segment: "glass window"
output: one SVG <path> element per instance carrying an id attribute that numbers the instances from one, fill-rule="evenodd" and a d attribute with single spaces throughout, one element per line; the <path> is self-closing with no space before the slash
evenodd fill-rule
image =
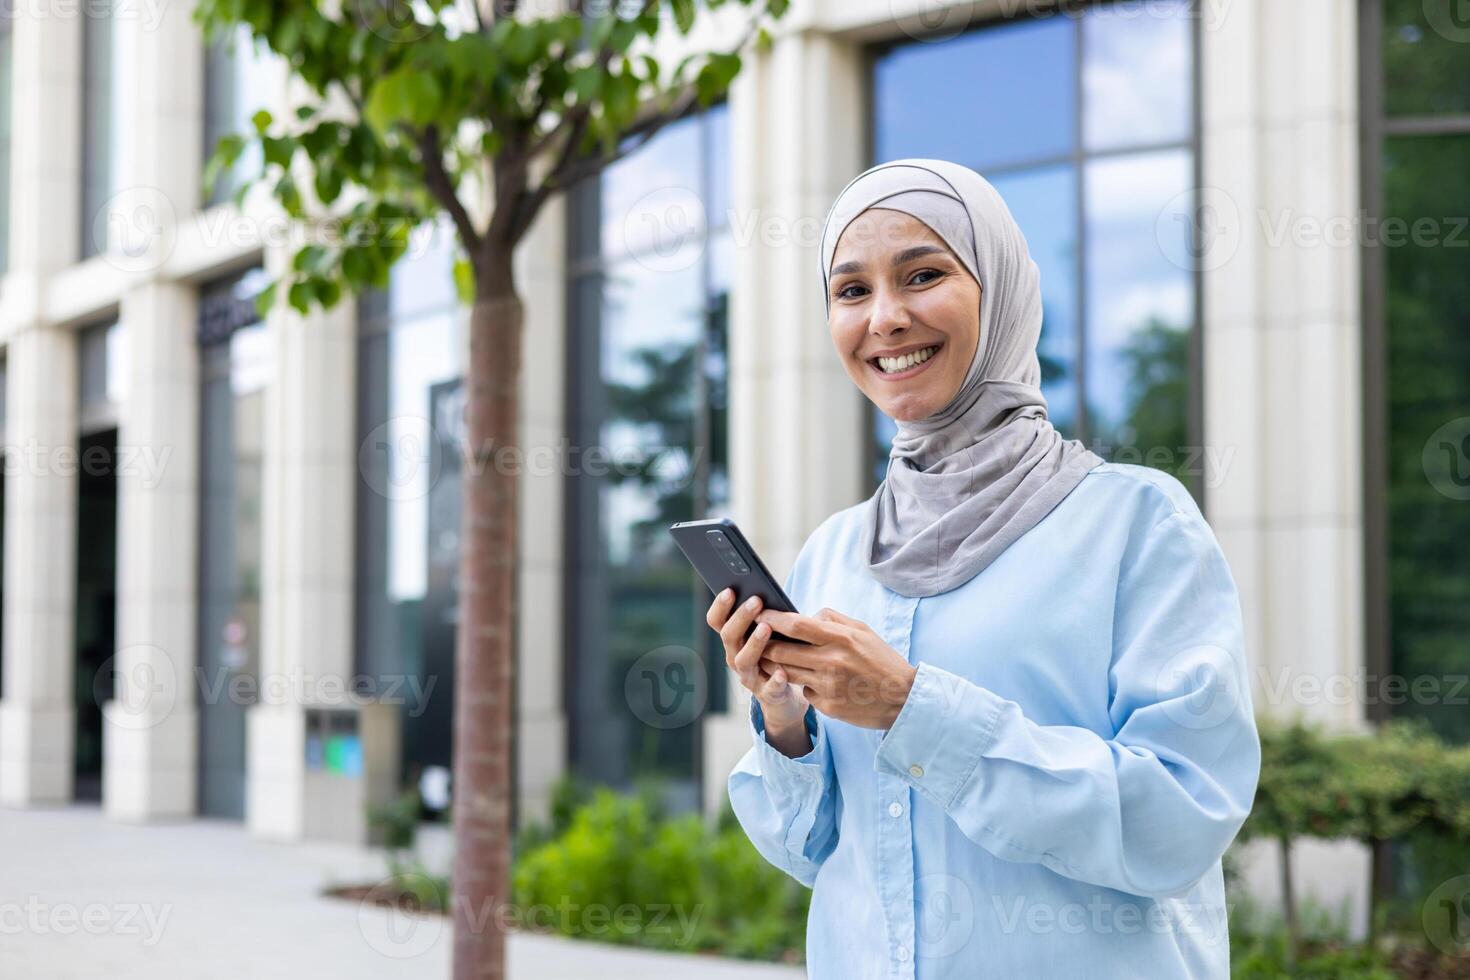
<path id="1" fill-rule="evenodd" d="M 204 63 L 204 162 L 211 158 L 221 138 L 228 135 L 254 133 L 251 117 L 268 101 L 269 86 L 274 78 L 273 67 L 268 51 L 254 41 L 248 27 L 241 25 L 233 33 L 218 38 L 207 45 Z M 252 142 L 230 170 L 219 175 L 205 204 L 211 206 L 228 200 L 244 181 L 259 171 L 261 160 L 259 145 Z"/>
<path id="2" fill-rule="evenodd" d="M 125 396 L 126 370 L 125 330 L 118 320 L 86 327 L 81 333 L 78 344 L 81 420 L 82 429 L 88 430 L 115 425 L 119 408 Z"/>
<path id="3" fill-rule="evenodd" d="M 1082 19 L 1084 60 L 1082 73 L 1084 145 L 1090 152 L 1157 143 L 1178 143 L 1189 139 L 1191 112 L 1191 18 L 1168 7 L 1124 3 L 1092 7 Z"/>
<path id="4" fill-rule="evenodd" d="M 875 132 L 875 150 L 879 161 L 909 156 L 952 160 L 982 172 L 1030 161 L 1071 155 L 1075 147 L 1077 90 L 1075 85 L 1076 31 L 1066 16 L 1012 22 L 969 32 L 944 41 L 907 43 L 882 54 L 875 66 L 874 104 L 879 122 Z M 963 118 L 958 118 L 957 105 L 963 105 Z M 957 102 L 955 92 L 968 93 Z"/>
<path id="5" fill-rule="evenodd" d="M 12 131 L 11 100 L 13 85 L 13 35 L 11 17 L 2 17 L 0 21 L 0 275 L 8 270 L 10 201 L 10 172 Z"/>
<path id="6" fill-rule="evenodd" d="M 1390 656 L 1395 672 L 1416 679 L 1427 675 L 1447 683 L 1470 672 L 1470 652 L 1463 639 L 1470 631 L 1470 566 L 1459 543 L 1470 539 L 1470 317 L 1470 277 L 1465 276 L 1465 244 L 1453 245 L 1455 222 L 1442 216 L 1470 214 L 1470 135 L 1389 138 L 1383 143 L 1383 236 L 1398 235 L 1384 252 L 1385 282 L 1384 308 L 1386 345 L 1388 606 L 1390 621 Z M 1470 743 L 1470 713 L 1443 698 L 1407 698 L 1397 711 L 1427 718 L 1444 736 Z"/>
<path id="7" fill-rule="evenodd" d="M 256 680 L 260 667 L 263 473 L 266 393 L 273 374 L 273 356 L 266 325 L 258 319 L 253 300 L 268 281 L 261 269 L 253 269 L 200 290 L 201 393 L 201 446 L 199 662 L 203 682 L 212 690 L 226 689 L 238 675 Z M 245 705 L 240 698 L 207 699 L 200 708 L 200 813 L 242 820 L 245 804 Z"/>
<path id="8" fill-rule="evenodd" d="M 458 536 L 460 531 L 459 476 L 464 331 L 452 275 L 456 244 L 451 227 L 446 223 L 416 229 L 407 253 L 393 268 L 388 290 L 366 294 L 359 303 L 358 388 L 359 469 L 361 477 L 357 498 L 356 672 L 374 678 L 409 676 L 427 696 L 426 704 L 405 702 L 402 721 L 404 783 L 415 786 L 427 770 L 451 767 Z"/>
<path id="9" fill-rule="evenodd" d="M 1460 0 L 1382 0 L 1381 53 L 1384 76 L 1383 100 L 1385 113 L 1390 116 L 1420 116 L 1470 112 L 1470 57 L 1466 57 L 1466 43 L 1470 41 L 1470 18 Z"/>
<path id="10" fill-rule="evenodd" d="M 977 169 L 999 190 L 1024 233 L 1042 280 L 1043 326 L 1038 351 L 1050 419 L 1065 436 L 1081 439 L 1106 458 L 1167 468 L 1199 493 L 1190 408 L 1200 393 L 1191 369 L 1198 273 L 1186 262 L 1193 180 L 1193 20 L 1187 0 L 1097 5 L 1044 17 L 989 25 L 946 40 L 910 42 L 878 52 L 874 72 L 874 162 L 914 156 L 949 159 Z M 926 91 L 1004 91 L 1007 98 L 968 100 L 960 112 L 946 103 L 926 111 Z M 882 479 L 895 426 L 874 409 L 874 479 Z M 1025 76 L 1027 85 L 1016 87 L 1010 79 Z"/>
<path id="11" fill-rule="evenodd" d="M 1461 699 L 1470 661 L 1464 638 L 1470 623 L 1470 563 L 1459 545 L 1470 533 L 1470 314 L 1470 277 L 1465 276 L 1470 193 L 1470 69 L 1462 52 L 1470 34 L 1462 4 L 1380 0 L 1362 5 L 1362 59 L 1368 81 L 1362 123 L 1368 213 L 1363 250 L 1366 402 L 1374 441 L 1366 447 L 1368 518 L 1369 676 L 1379 678 L 1368 706 L 1370 718 L 1407 717 L 1423 720 L 1444 739 L 1470 743 L 1470 716 Z M 1425 832 L 1389 844 L 1394 889 L 1401 908 L 1418 909 L 1445 867 L 1464 867 L 1470 856 L 1466 842 Z"/>
<path id="12" fill-rule="evenodd" d="M 126 77 L 128 46 L 118 43 L 121 36 L 114 28 L 114 0 L 100 0 L 86 8 L 82 23 L 83 66 L 82 113 L 82 161 L 80 253 L 84 259 L 107 250 L 111 226 L 109 212 L 110 200 L 119 190 L 119 161 L 123 158 L 120 145 L 127 128 L 119 125 L 127 86 L 117 84 L 118 77 Z"/>
<path id="13" fill-rule="evenodd" d="M 660 781 L 672 806 L 693 809 L 699 802 L 698 714 L 706 704 L 719 710 L 724 685 L 710 682 L 724 666 L 702 617 L 711 598 L 666 534 L 668 524 L 720 512 L 727 499 L 725 331 L 733 249 L 727 224 L 728 170 L 715 159 L 728 140 L 727 107 L 720 105 L 668 127 L 644 148 L 572 191 L 570 232 L 593 239 L 573 244 L 573 253 L 586 257 L 573 269 L 568 347 L 571 406 L 569 429 L 574 458 L 568 460 L 570 605 L 566 619 L 574 769 L 589 779 L 623 785 L 646 778 Z"/>
<path id="14" fill-rule="evenodd" d="M 1085 371 L 1090 440 L 1102 455 L 1148 448 L 1155 456 L 1126 459 L 1171 470 L 1188 461 L 1188 417 L 1190 332 L 1194 311 L 1194 282 L 1192 274 L 1169 257 L 1183 254 L 1190 228 L 1184 221 L 1159 220 L 1191 185 L 1191 157 L 1185 149 L 1115 156 L 1090 161 L 1086 166 L 1086 331 L 1087 359 Z M 1172 234 L 1183 240 L 1177 247 L 1163 247 L 1157 235 Z"/>

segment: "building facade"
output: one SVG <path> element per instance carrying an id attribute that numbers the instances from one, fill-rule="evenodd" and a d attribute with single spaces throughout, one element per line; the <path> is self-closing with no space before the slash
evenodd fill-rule
<path id="1" fill-rule="evenodd" d="M 1431 5 L 1390 0 L 1135 0 L 1124 3 L 797 1 L 763 53 L 750 53 L 728 97 L 547 206 L 516 261 L 526 311 L 516 774 L 521 813 L 539 814 L 564 773 L 624 786 L 656 778 L 676 805 L 714 810 L 747 739 L 743 703 L 702 620 L 706 598 L 661 529 L 674 520 L 729 513 L 780 574 L 821 519 L 868 496 L 881 476 L 891 425 L 863 402 L 829 349 L 815 260 L 825 209 L 850 178 L 878 161 L 914 155 L 950 158 L 985 173 L 1011 205 L 1043 274 L 1043 384 L 1055 424 L 1110 458 L 1169 469 L 1196 493 L 1228 556 L 1242 596 L 1257 711 L 1352 727 L 1396 713 L 1421 713 L 1451 738 L 1470 737 L 1446 680 L 1469 669 L 1470 562 L 1443 544 L 1470 527 L 1470 340 L 1461 215 L 1470 214 L 1470 29 Z M 0 806 L 39 806 L 94 798 L 119 821 L 216 815 L 280 839 L 361 833 L 349 812 L 403 783 L 439 801 L 450 753 L 460 452 L 456 450 L 466 319 L 452 286 L 453 243 L 444 228 L 421 228 L 388 287 L 323 312 L 255 314 L 253 298 L 290 254 L 290 229 L 263 200 L 228 201 L 248 159 L 206 198 L 200 183 L 208 146 L 295 96 L 282 69 L 244 42 L 206 44 L 186 5 L 118 5 L 52 15 L 21 9 L 0 34 L 3 407 L 3 641 L 0 645 Z M 1308 853 L 1310 867 L 1348 883 L 1363 878 L 1365 855 Z M 1379 687 L 1387 676 L 1439 679 L 1445 695 L 1395 700 Z"/>

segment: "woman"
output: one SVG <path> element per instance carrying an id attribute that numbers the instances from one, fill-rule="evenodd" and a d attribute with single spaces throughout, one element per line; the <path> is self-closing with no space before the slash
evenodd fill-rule
<path id="1" fill-rule="evenodd" d="M 830 516 L 805 542 L 785 585 L 802 616 L 733 603 L 727 589 L 707 612 L 751 701 L 752 747 L 728 779 L 732 808 L 752 842 L 770 862 L 812 888 L 807 963 L 813 978 L 1226 978 L 1229 967 L 1221 857 L 1249 811 L 1260 769 L 1236 589 L 1218 544 L 1191 497 L 1175 478 L 1153 469 L 1108 463 L 1057 433 L 1048 420 L 1036 352 L 1042 317 L 1039 277 L 1021 232 L 994 187 L 965 166 L 910 158 L 873 167 L 850 182 L 828 212 L 820 253 L 831 340 L 854 384 L 898 425 L 886 479 L 869 501 Z"/>

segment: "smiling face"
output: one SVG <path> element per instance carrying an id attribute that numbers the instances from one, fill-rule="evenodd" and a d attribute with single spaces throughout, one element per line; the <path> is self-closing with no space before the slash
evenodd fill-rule
<path id="1" fill-rule="evenodd" d="M 981 286 L 938 234 L 908 213 L 873 207 L 849 223 L 836 244 L 829 282 L 829 331 L 835 348 L 852 380 L 883 413 L 898 421 L 920 421 L 945 407 L 960 388 L 978 345 Z"/>

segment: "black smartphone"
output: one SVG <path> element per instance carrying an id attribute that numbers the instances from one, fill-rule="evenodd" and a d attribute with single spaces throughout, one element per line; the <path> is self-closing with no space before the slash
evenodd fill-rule
<path id="1" fill-rule="evenodd" d="M 669 529 L 674 540 L 714 596 L 729 587 L 735 591 L 735 606 L 752 595 L 760 596 L 764 608 L 790 612 L 798 611 L 775 578 L 766 567 L 735 523 L 726 517 L 673 524 Z M 778 633 L 773 633 L 774 637 L 791 640 Z"/>

